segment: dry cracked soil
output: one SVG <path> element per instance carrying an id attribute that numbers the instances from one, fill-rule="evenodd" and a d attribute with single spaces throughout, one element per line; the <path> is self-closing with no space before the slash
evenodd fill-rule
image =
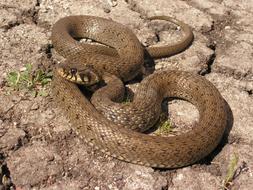
<path id="1" fill-rule="evenodd" d="M 221 189 L 249 190 L 253 188 L 253 94 L 253 4 L 253 0 L 159 0 L 155 1 L 147 0 L 83 0 L 1 0 L 0 7 L 0 101 L 0 189 L 35 190 L 39 189 L 58 190 L 62 189 L 127 190 L 178 190 L 182 189 L 197 190 L 208 189 L 212 190 Z M 14 90 L 8 86 L 6 80 L 8 73 L 17 70 L 24 70 L 25 64 L 32 64 L 34 68 L 48 68 L 55 63 L 50 37 L 52 25 L 61 17 L 78 14 L 99 16 L 112 19 L 126 25 L 133 30 L 144 45 L 170 43 L 180 38 L 180 32 L 177 27 L 171 25 L 165 30 L 155 30 L 159 24 L 151 24 L 146 18 L 153 15 L 169 15 L 185 22 L 192 27 L 195 37 L 193 44 L 185 51 L 177 55 L 167 58 L 155 60 L 155 69 L 163 69 L 170 68 L 191 71 L 204 76 L 217 87 L 228 104 L 229 122 L 230 126 L 221 144 L 210 156 L 191 166 L 173 170 L 160 170 L 127 163 L 114 159 L 94 150 L 88 146 L 71 130 L 69 121 L 65 117 L 61 110 L 54 106 L 50 93 L 50 84 L 45 85 L 49 95 L 35 97 L 27 90 Z M 197 117 L 194 108 L 181 101 L 176 101 L 169 104 L 169 111 L 173 122 L 179 125 L 186 125 Z"/>

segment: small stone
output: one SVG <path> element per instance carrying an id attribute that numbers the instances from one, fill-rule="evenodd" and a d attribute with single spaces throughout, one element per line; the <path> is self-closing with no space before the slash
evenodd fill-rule
<path id="1" fill-rule="evenodd" d="M 229 26 L 225 26 L 225 30 L 228 30 L 232 28 Z"/>
<path id="2" fill-rule="evenodd" d="M 116 5 L 118 4 L 117 0 L 108 0 L 109 5 L 112 7 L 118 6 Z"/>
<path id="3" fill-rule="evenodd" d="M 20 69 L 21 73 L 22 71 L 26 71 L 26 67 L 21 67 Z"/>

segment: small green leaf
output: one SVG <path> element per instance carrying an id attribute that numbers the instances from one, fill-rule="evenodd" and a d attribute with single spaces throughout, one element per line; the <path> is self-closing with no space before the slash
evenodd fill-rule
<path id="1" fill-rule="evenodd" d="M 51 71 L 50 70 L 47 74 L 48 79 L 49 78 L 52 78 L 53 76 L 53 72 Z"/>
<path id="2" fill-rule="evenodd" d="M 159 125 L 158 130 L 157 129 L 156 134 L 160 135 L 163 134 L 169 134 L 172 130 L 172 125 L 170 120 L 167 120 L 162 122 L 160 121 L 158 125 Z"/>
<path id="3" fill-rule="evenodd" d="M 47 84 L 53 80 L 50 78 L 46 78 L 41 81 L 42 86 L 46 85 Z"/>
<path id="4" fill-rule="evenodd" d="M 25 67 L 28 74 L 31 74 L 33 66 L 31 65 L 33 64 L 26 64 Z"/>
<path id="5" fill-rule="evenodd" d="M 230 161 L 227 172 L 227 174 L 224 181 L 223 185 L 223 189 L 227 189 L 228 185 L 229 187 L 234 178 L 235 173 L 237 169 L 236 167 L 238 163 L 239 157 L 236 153 L 233 153 L 233 154 Z"/>
<path id="6" fill-rule="evenodd" d="M 15 89 L 18 88 L 18 84 L 20 79 L 20 73 L 18 72 L 9 72 L 7 75 L 7 82 L 9 86 L 15 88 Z"/>

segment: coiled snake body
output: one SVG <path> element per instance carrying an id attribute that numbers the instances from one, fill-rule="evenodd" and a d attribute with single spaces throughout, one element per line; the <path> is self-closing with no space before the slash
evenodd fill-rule
<path id="1" fill-rule="evenodd" d="M 140 84 L 133 101 L 128 107 L 119 105 L 113 101 L 118 97 L 122 88 L 122 84 L 120 80 L 127 81 L 135 77 L 140 71 L 143 63 L 144 49 L 133 33 L 125 27 L 115 22 L 103 18 L 88 16 L 70 16 L 60 20 L 53 26 L 52 39 L 54 46 L 59 53 L 67 58 L 67 62 L 54 72 L 53 89 L 54 96 L 66 112 L 73 126 L 81 137 L 90 145 L 109 155 L 125 161 L 147 166 L 163 168 L 173 168 L 185 166 L 193 163 L 207 155 L 217 146 L 223 134 L 226 124 L 226 115 L 224 101 L 217 89 L 211 83 L 200 76 L 181 71 L 164 71 L 155 73 L 145 78 Z M 193 130 L 177 136 L 166 137 L 152 136 L 133 131 L 123 126 L 134 121 L 134 116 L 137 112 L 142 119 L 132 128 L 138 131 L 143 131 L 139 124 L 149 125 L 155 121 L 160 112 L 161 102 L 166 97 L 177 97 L 185 99 L 194 104 L 199 109 L 199 121 Z M 151 56 L 158 57 L 172 55 L 185 49 L 191 42 L 193 38 L 192 32 L 186 24 L 168 17 L 152 17 L 152 19 L 161 19 L 168 20 L 180 25 L 185 34 L 180 42 L 167 46 L 146 49 Z M 97 91 L 92 99 L 93 104 L 82 94 L 77 86 L 64 78 L 81 82 L 87 85 L 91 85 L 103 79 L 108 85 Z M 93 45 L 81 44 L 72 37 L 89 37 L 110 47 Z M 110 111 L 110 106 L 116 108 L 112 113 L 103 115 L 97 110 L 105 108 Z M 122 116 L 114 113 L 121 110 L 128 115 L 133 116 L 123 121 Z M 114 122 L 115 117 L 121 118 Z M 82 69 L 78 70 L 79 65 Z"/>

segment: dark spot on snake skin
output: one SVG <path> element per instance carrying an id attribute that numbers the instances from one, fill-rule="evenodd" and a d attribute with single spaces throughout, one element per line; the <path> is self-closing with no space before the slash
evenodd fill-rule
<path id="1" fill-rule="evenodd" d="M 78 114 L 76 114 L 75 117 L 77 120 L 79 119 L 80 115 Z"/>

